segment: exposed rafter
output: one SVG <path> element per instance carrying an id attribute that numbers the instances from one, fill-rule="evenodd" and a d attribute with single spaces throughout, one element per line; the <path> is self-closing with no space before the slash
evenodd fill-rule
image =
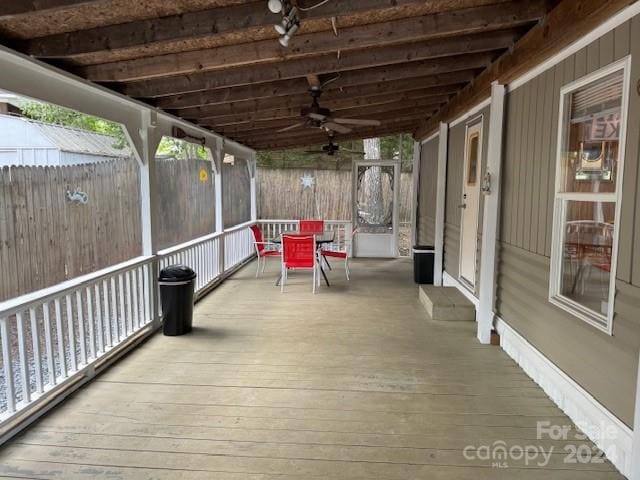
<path id="1" fill-rule="evenodd" d="M 489 96 L 492 81 L 497 81 L 504 84 L 516 78 L 573 42 L 602 22 L 635 1 L 631 0 L 564 0 L 547 15 L 544 22 L 535 26 L 517 42 L 513 49 L 501 56 L 470 85 L 454 98 L 435 115 L 422 123 L 420 127 L 413 133 L 418 140 L 424 138 L 437 129 L 440 122 L 448 122 Z"/>
<path id="2" fill-rule="evenodd" d="M 212 49 L 183 52 L 91 66 L 80 68 L 79 73 L 84 77 L 99 81 L 127 81 L 227 68 L 242 65 L 255 65 L 262 63 L 282 61 L 334 52 L 374 47 L 379 48 L 387 44 L 431 39 L 511 28 L 532 23 L 544 13 L 545 0 L 531 0 L 523 4 L 515 2 L 466 9 L 458 11 L 353 27 L 341 31 L 339 36 L 329 35 L 324 31 L 298 36 L 290 48 L 284 49 L 272 39 L 254 42 L 249 49 L 246 44 L 225 46 Z M 429 46 L 437 56 L 439 41 Z M 395 49 L 390 52 L 398 55 L 402 50 Z M 459 53 L 462 44 L 454 43 Z M 361 52 L 361 56 L 368 54 L 372 52 Z M 415 50 L 420 51 L 424 46 Z"/>
<path id="3" fill-rule="evenodd" d="M 270 30 L 278 17 L 268 11 L 264 0 L 242 4 L 197 11 L 115 25 L 111 25 L 78 31 L 42 37 L 31 40 L 27 48 L 29 54 L 45 58 L 61 58 L 99 52 L 133 48 L 163 42 L 178 42 L 200 37 L 207 37 L 266 27 Z M 420 5 L 422 14 L 441 12 L 485 4 L 498 3 L 505 0 L 435 0 L 428 2 L 421 0 L 332 0 L 321 8 L 299 13 L 301 18 L 307 22 L 316 19 L 328 19 L 332 17 L 364 12 L 370 12 L 402 6 Z M 82 0 L 42 0 L 36 3 L 67 4 L 82 3 Z M 16 8 L 35 3 L 18 0 L 5 0 Z M 313 4 L 316 0 L 299 2 L 303 4 Z M 4 8 L 9 9 L 4 3 L 0 7 L 0 15 Z"/>
<path id="4" fill-rule="evenodd" d="M 70 7 L 83 4 L 95 2 L 98 0 L 3 0 L 0 3 L 0 18 L 7 16 L 24 14 L 37 11 L 53 9 L 57 8 Z"/>
<path id="5" fill-rule="evenodd" d="M 181 75 L 126 84 L 121 88 L 125 94 L 135 97 L 156 97 L 167 95 L 251 84 L 303 77 L 311 71 L 317 74 L 341 73 L 339 81 L 341 85 L 348 85 L 379 82 L 459 71 L 487 67 L 496 55 L 488 51 L 487 53 L 459 55 L 437 59 L 407 62 L 402 64 L 352 70 L 346 70 L 332 57 L 327 65 L 321 58 L 304 60 L 304 66 L 297 62 L 285 63 L 275 68 L 258 68 L 247 66 L 233 69 L 223 72 L 210 72 L 187 75 Z"/>

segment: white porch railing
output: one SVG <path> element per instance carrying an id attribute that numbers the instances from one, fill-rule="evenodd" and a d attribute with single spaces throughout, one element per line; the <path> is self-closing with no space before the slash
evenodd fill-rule
<path id="1" fill-rule="evenodd" d="M 154 283 L 153 257 L 139 257 L 104 270 L 80 277 L 49 288 L 19 297 L 0 304 L 0 342 L 2 349 L 2 363 L 0 383 L 0 427 L 11 417 L 26 407 L 53 394 L 75 377 L 84 375 L 93 368 L 95 362 L 126 341 L 153 321 L 154 297 L 151 293 Z"/>
<path id="2" fill-rule="evenodd" d="M 335 232 L 335 238 L 333 243 L 326 246 L 323 248 L 339 250 L 347 250 L 351 256 L 352 248 L 352 222 L 344 220 L 324 220 L 325 230 Z M 279 237 L 284 232 L 297 230 L 299 226 L 299 220 L 277 219 L 264 219 L 257 222 L 261 226 L 265 240 L 271 240 Z"/>
<path id="3" fill-rule="evenodd" d="M 0 303 L 0 443 L 29 413 L 60 399 L 90 378 L 120 350 L 126 348 L 153 331 L 160 325 L 158 298 L 157 275 L 159 269 L 174 263 L 186 264 L 197 272 L 196 294 L 219 282 L 254 255 L 253 238 L 247 222 L 220 233 L 205 236 L 161 251 L 155 256 L 141 257 L 38 291 Z"/>

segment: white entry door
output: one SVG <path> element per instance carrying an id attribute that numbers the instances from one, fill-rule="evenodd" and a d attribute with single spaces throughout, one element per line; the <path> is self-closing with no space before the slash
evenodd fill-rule
<path id="1" fill-rule="evenodd" d="M 400 166 L 399 161 L 362 161 L 354 162 L 353 177 L 353 213 L 354 225 L 357 229 L 353 244 L 354 256 L 363 257 L 396 257 L 398 250 L 398 209 Z"/>
<path id="2" fill-rule="evenodd" d="M 461 211 L 460 256 L 459 275 L 461 280 L 469 287 L 475 287 L 477 242 L 478 226 L 481 164 L 482 132 L 482 120 L 481 120 L 467 126 L 466 133 L 466 142 L 465 146 L 462 200 L 460 205 Z"/>

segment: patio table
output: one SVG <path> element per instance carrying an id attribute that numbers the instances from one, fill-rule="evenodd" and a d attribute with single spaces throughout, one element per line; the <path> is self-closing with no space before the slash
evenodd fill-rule
<path id="1" fill-rule="evenodd" d="M 282 242 L 282 235 L 296 235 L 307 234 L 315 236 L 316 248 L 318 250 L 320 250 L 321 246 L 326 244 L 333 243 L 335 239 L 335 231 L 326 231 L 319 233 L 308 232 L 292 231 L 285 231 L 280 234 L 280 236 L 270 241 L 279 244 Z M 321 273 L 326 285 L 330 286 L 328 279 L 324 270 L 320 262 L 320 269 Z M 279 286 L 281 279 L 282 274 L 280 274 L 276 282 L 276 286 Z"/>

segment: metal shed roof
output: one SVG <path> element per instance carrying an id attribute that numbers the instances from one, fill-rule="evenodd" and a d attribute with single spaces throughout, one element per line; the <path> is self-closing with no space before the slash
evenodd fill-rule
<path id="1" fill-rule="evenodd" d="M 54 146 L 62 151 L 114 157 L 127 157 L 131 155 L 131 149 L 126 145 L 118 149 L 118 140 L 116 137 L 80 129 L 44 123 L 32 120 L 22 118 L 23 121 L 29 123 L 51 142 Z"/>

